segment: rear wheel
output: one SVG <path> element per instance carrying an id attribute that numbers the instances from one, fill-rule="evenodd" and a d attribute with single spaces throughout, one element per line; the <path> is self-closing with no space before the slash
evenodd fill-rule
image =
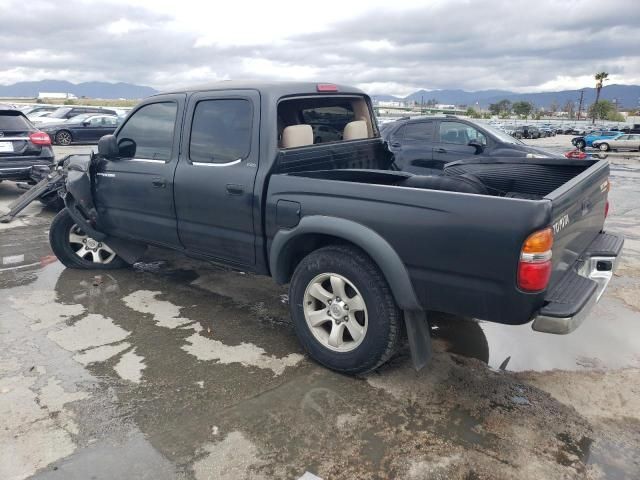
<path id="1" fill-rule="evenodd" d="M 59 145 L 65 146 L 70 145 L 72 141 L 72 137 L 70 132 L 65 130 L 64 130 L 57 132 L 55 136 L 55 143 Z"/>
<path id="2" fill-rule="evenodd" d="M 576 147 L 580 149 L 584 149 L 586 146 L 586 142 L 584 140 L 580 140 L 576 142 Z"/>
<path id="3" fill-rule="evenodd" d="M 605 152 L 610 150 L 610 146 L 606 143 L 603 143 L 598 146 L 599 150 L 604 151 L 606 151 Z"/>
<path id="4" fill-rule="evenodd" d="M 289 289 L 291 314 L 297 335 L 302 345 L 312 358 L 328 368 L 345 373 L 356 374 L 373 370 L 387 361 L 397 349 L 401 325 L 401 315 L 386 280 L 378 268 L 366 254 L 356 248 L 345 246 L 328 246 L 311 253 L 300 262 L 293 276 Z"/>
<path id="5" fill-rule="evenodd" d="M 106 243 L 98 241 L 90 237 L 76 225 L 66 208 L 57 214 L 52 223 L 49 234 L 50 246 L 57 257 L 67 268 L 94 269 L 114 269 L 126 267 L 127 263 L 114 252 Z"/>

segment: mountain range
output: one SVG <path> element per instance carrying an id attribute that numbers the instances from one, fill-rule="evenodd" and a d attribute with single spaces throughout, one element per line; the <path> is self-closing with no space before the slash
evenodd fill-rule
<path id="1" fill-rule="evenodd" d="M 66 81 L 54 80 L 43 80 L 39 81 L 21 82 L 6 86 L 0 85 L 0 97 L 28 97 L 32 98 L 37 97 L 39 92 L 72 93 L 78 97 L 82 97 L 106 99 L 116 99 L 120 98 L 131 99 L 140 99 L 157 93 L 157 90 L 150 87 L 126 83 L 91 82 L 87 82 L 76 84 Z"/>
<path id="2" fill-rule="evenodd" d="M 495 103 L 505 99 L 512 101 L 526 101 L 531 102 L 538 107 L 548 107 L 555 101 L 560 109 L 568 101 L 574 101 L 577 107 L 580 97 L 580 92 L 584 90 L 583 107 L 594 103 L 596 94 L 595 88 L 586 88 L 578 90 L 567 90 L 552 92 L 526 93 L 519 93 L 503 90 L 466 91 L 462 90 L 419 90 L 405 97 L 397 97 L 390 95 L 374 95 L 372 99 L 382 101 L 391 101 L 426 102 L 431 99 L 435 99 L 440 104 L 448 104 L 474 106 L 477 104 L 485 109 L 490 103 Z M 640 85 L 620 85 L 614 84 L 605 86 L 601 92 L 601 99 L 616 101 L 621 109 L 630 109 L 640 107 Z"/>
<path id="3" fill-rule="evenodd" d="M 573 101 L 578 104 L 581 90 L 566 90 L 553 92 L 519 93 L 503 90 L 466 91 L 457 89 L 429 90 L 421 89 L 403 98 L 390 95 L 374 95 L 373 100 L 390 101 L 426 102 L 432 98 L 441 104 L 448 104 L 486 107 L 503 99 L 513 101 L 530 101 L 538 107 L 548 107 L 555 101 L 560 109 L 568 101 Z M 87 82 L 76 84 L 67 81 L 53 80 L 40 80 L 42 81 L 21 82 L 6 86 L 0 85 L 0 97 L 37 97 L 39 92 L 54 92 L 71 93 L 79 97 L 110 99 L 124 98 L 129 99 L 140 99 L 156 93 L 155 88 L 127 83 Z M 605 86 L 601 92 L 601 99 L 616 100 L 621 109 L 631 109 L 640 107 L 640 85 L 620 85 L 614 84 Z M 583 88 L 584 96 L 583 103 L 585 107 L 594 102 L 596 93 L 594 88 Z"/>

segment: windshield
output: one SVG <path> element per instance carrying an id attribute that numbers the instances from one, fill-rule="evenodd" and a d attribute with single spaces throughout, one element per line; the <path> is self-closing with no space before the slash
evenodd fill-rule
<path id="1" fill-rule="evenodd" d="M 479 125 L 491 134 L 498 139 L 501 143 L 518 144 L 524 144 L 524 143 L 508 134 L 507 133 L 492 126 L 485 124 Z"/>
<path id="2" fill-rule="evenodd" d="M 54 111 L 49 117 L 52 118 L 64 118 L 65 116 L 71 109 L 70 107 L 66 107 L 64 108 L 60 108 Z"/>

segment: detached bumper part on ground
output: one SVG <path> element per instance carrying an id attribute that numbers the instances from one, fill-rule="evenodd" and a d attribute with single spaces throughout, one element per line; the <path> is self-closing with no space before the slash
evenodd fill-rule
<path id="1" fill-rule="evenodd" d="M 620 254 L 624 243 L 624 237 L 603 232 L 594 240 L 575 267 L 567 273 L 557 285 L 547 293 L 545 299 L 548 303 L 541 309 L 533 321 L 532 328 L 540 332 L 558 334 L 568 334 L 575 330 L 585 319 L 608 285 L 620 258 Z"/>

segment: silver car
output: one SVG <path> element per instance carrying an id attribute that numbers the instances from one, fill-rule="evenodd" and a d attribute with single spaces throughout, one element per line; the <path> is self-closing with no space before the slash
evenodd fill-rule
<path id="1" fill-rule="evenodd" d="M 602 151 L 617 150 L 640 150 L 640 134 L 625 134 L 610 139 L 594 141 L 592 145 Z"/>

